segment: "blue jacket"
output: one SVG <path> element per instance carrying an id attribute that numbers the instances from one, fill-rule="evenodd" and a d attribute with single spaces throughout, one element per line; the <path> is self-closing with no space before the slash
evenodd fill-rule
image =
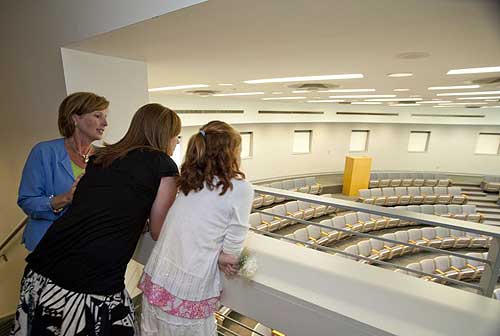
<path id="1" fill-rule="evenodd" d="M 54 213 L 49 203 L 49 197 L 67 192 L 71 187 L 75 179 L 72 171 L 70 159 L 64 145 L 64 140 L 63 138 L 42 142 L 34 146 L 30 153 L 23 170 L 22 178 L 20 183 L 17 203 L 28 216 L 28 222 L 23 235 L 23 242 L 28 250 L 32 252 L 51 224 L 62 215 L 64 211 L 58 213 Z"/>

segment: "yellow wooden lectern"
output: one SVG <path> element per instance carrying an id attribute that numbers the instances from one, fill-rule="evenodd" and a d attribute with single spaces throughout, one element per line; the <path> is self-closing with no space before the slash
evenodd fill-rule
<path id="1" fill-rule="evenodd" d="M 371 157 L 354 157 L 346 156 L 344 173 L 343 178 L 343 194 L 349 196 L 353 196 L 357 195 L 359 189 L 367 189 L 369 185 L 372 159 Z"/>

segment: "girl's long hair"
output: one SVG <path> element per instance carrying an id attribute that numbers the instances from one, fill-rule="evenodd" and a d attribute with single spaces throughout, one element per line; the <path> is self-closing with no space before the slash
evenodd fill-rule
<path id="1" fill-rule="evenodd" d="M 124 137 L 116 143 L 97 149 L 95 155 L 94 164 L 104 167 L 110 166 L 114 160 L 124 157 L 129 152 L 135 149 L 155 150 L 163 152 L 171 155 L 169 147 L 170 140 L 178 135 L 181 130 L 181 122 L 179 117 L 175 112 L 160 104 L 152 103 L 143 106 L 137 110 L 133 117 L 128 130 Z"/>
<path id="2" fill-rule="evenodd" d="M 221 187 L 221 191 L 219 195 L 225 194 L 227 190 L 233 187 L 231 178 L 244 179 L 245 175 L 240 169 L 240 157 L 241 136 L 236 130 L 226 123 L 221 121 L 212 121 L 202 127 L 199 132 L 190 138 L 186 152 L 184 162 L 181 167 L 181 175 L 178 181 L 179 190 L 186 195 L 191 191 L 199 191 L 203 189 L 205 184 L 210 191 Z"/>

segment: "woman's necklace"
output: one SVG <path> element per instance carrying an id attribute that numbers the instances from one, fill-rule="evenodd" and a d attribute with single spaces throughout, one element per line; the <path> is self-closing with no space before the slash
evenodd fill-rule
<path id="1" fill-rule="evenodd" d="M 86 153 L 84 154 L 78 151 L 75 145 L 72 141 L 68 140 L 68 144 L 69 143 L 72 150 L 82 158 L 84 163 L 87 164 L 89 160 L 90 154 L 91 148 L 92 150 L 92 145 L 90 144 Z"/>

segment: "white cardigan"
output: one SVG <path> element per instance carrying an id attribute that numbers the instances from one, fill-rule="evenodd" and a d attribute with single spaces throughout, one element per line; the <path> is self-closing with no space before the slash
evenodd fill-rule
<path id="1" fill-rule="evenodd" d="M 221 250 L 227 253 L 237 256 L 241 253 L 249 226 L 248 221 L 254 194 L 250 183 L 244 180 L 238 180 L 232 179 L 233 189 L 220 196 L 220 189 L 210 191 L 206 187 L 198 192 L 190 192 L 187 196 L 180 192 L 168 213 L 159 238 L 145 267 L 145 273 L 151 276 L 153 282 L 162 287 L 178 298 L 186 300 L 199 301 L 220 295 L 221 288 L 220 273 L 218 266 L 218 258 Z"/>

